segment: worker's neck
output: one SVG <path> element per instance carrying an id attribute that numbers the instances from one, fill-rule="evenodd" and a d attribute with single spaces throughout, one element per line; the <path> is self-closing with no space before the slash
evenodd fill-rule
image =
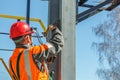
<path id="1" fill-rule="evenodd" d="M 16 48 L 26 48 L 27 49 L 31 47 L 33 45 L 29 44 L 16 44 Z"/>

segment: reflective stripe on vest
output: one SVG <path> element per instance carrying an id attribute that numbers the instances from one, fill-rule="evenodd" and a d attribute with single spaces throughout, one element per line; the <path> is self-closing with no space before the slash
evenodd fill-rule
<path id="1" fill-rule="evenodd" d="M 28 80 L 32 80 L 31 71 L 30 67 L 29 54 L 29 49 L 25 49 L 24 51 L 24 55 L 25 67 L 28 78 Z"/>

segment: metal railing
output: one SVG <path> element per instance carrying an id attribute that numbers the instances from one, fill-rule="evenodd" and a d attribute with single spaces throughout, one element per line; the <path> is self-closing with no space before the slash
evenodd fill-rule
<path id="1" fill-rule="evenodd" d="M 2 14 L 0 14 L 1 19 L 2 18 L 6 18 L 15 19 L 26 20 L 26 17 L 18 16 L 14 16 Z M 43 23 L 41 19 L 35 18 L 30 18 L 30 21 L 39 22 L 43 30 L 46 31 L 46 28 Z"/>
<path id="2" fill-rule="evenodd" d="M 10 76 L 12 80 L 14 80 L 9 70 L 9 69 L 2 58 L 0 58 L 0 60 L 7 71 Z"/>

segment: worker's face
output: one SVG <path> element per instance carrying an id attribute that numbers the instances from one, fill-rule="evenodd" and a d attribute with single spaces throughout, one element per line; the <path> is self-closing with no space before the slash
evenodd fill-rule
<path id="1" fill-rule="evenodd" d="M 27 41 L 25 41 L 28 45 L 32 45 L 32 36 L 30 35 L 26 35 L 25 40 Z"/>

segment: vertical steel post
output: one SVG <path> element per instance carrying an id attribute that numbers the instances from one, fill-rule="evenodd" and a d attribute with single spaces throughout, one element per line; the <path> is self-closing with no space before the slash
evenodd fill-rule
<path id="1" fill-rule="evenodd" d="M 75 35 L 76 31 L 76 26 L 75 28 L 76 24 L 76 0 L 61 0 L 60 5 L 61 3 L 61 8 L 60 6 L 61 12 L 60 11 L 61 15 L 61 22 L 62 20 L 61 24 L 62 23 L 61 27 L 64 37 L 64 42 L 65 40 L 64 45 L 64 47 L 62 51 L 61 62 L 61 80 L 76 80 L 76 73 L 75 64 L 76 66 L 75 62 L 76 64 L 75 58 L 76 50 L 75 52 L 76 47 L 75 43 L 76 39 L 76 33 Z"/>
<path id="2" fill-rule="evenodd" d="M 60 12 L 58 11 L 60 11 L 59 6 L 59 0 L 49 0 L 49 8 L 48 6 L 49 10 L 48 8 L 49 12 L 49 13 L 48 17 L 49 16 L 48 20 L 49 18 L 48 23 L 49 24 L 53 24 L 56 20 L 60 20 L 60 15 L 59 17 Z M 57 57 L 55 61 L 50 67 L 50 71 L 54 71 L 55 73 L 53 76 L 53 80 L 61 80 L 61 54 L 60 52 L 57 56 Z M 59 27 L 58 25 L 59 29 L 61 29 L 60 25 Z"/>
<path id="3" fill-rule="evenodd" d="M 61 23 L 61 27 L 60 25 L 59 27 L 63 33 L 64 37 L 64 41 L 65 41 L 64 47 L 61 53 L 61 54 L 58 55 L 57 60 L 55 63 L 56 64 L 53 64 L 51 68 L 55 68 L 55 70 L 59 73 L 54 73 L 56 74 L 54 80 L 75 80 L 76 78 L 75 79 L 76 74 L 75 69 L 75 43 L 76 45 L 75 41 L 76 39 L 75 34 L 76 18 L 76 1 L 74 0 L 50 0 L 49 3 L 49 24 L 53 23 L 57 20 L 59 19 Z"/>
<path id="4" fill-rule="evenodd" d="M 48 8 L 49 12 L 48 16 L 49 16 L 48 24 L 52 24 L 53 23 L 57 20 L 60 20 L 60 13 L 59 4 L 60 6 L 59 0 L 50 0 L 49 3 L 49 8 L 48 6 L 49 10 Z"/>
<path id="5" fill-rule="evenodd" d="M 26 15 L 26 23 L 28 23 L 29 25 L 30 13 L 30 0 L 27 0 L 27 4 Z"/>

